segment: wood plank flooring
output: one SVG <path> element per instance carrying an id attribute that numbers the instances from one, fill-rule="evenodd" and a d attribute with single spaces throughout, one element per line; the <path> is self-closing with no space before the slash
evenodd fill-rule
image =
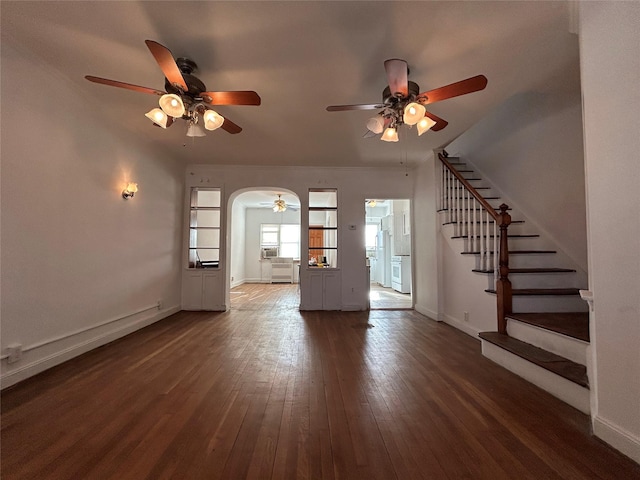
<path id="1" fill-rule="evenodd" d="M 349 479 L 640 479 L 640 466 L 589 435 L 589 418 L 481 356 L 478 341 L 444 324 L 439 324 L 412 311 L 333 312 L 298 312 L 296 285 L 237 288 L 229 312 L 182 312 L 2 392 L 1 477 L 5 479 Z"/>
<path id="2" fill-rule="evenodd" d="M 383 287 L 378 284 L 370 283 L 370 307 L 372 310 L 381 309 L 387 309 L 391 310 L 398 309 L 412 309 L 412 301 L 411 294 L 403 294 L 390 288 Z"/>

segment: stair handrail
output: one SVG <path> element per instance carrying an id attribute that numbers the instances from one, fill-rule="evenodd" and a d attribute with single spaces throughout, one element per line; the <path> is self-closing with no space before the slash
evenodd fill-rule
<path id="1" fill-rule="evenodd" d="M 458 172 L 442 154 L 438 152 L 439 159 L 447 168 L 460 182 L 474 197 L 493 218 L 496 222 L 500 222 L 500 216 L 495 210 L 478 192 L 463 176 L 460 172 Z"/>
<path id="2" fill-rule="evenodd" d="M 508 212 L 508 204 L 501 204 L 498 213 L 479 193 L 460 172 L 458 172 L 442 153 L 438 153 L 438 157 L 441 162 L 447 169 L 474 198 L 478 203 L 494 220 L 500 231 L 499 242 L 499 261 L 498 276 L 496 280 L 497 314 L 498 333 L 507 334 L 506 323 L 506 317 L 512 313 L 512 286 L 508 277 L 509 271 L 508 227 L 511 223 L 511 217 Z"/>

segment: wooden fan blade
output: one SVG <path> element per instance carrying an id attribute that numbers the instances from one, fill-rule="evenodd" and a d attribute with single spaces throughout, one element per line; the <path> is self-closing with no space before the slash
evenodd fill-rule
<path id="1" fill-rule="evenodd" d="M 427 100 L 424 104 L 429 104 L 466 94 L 482 90 L 487 86 L 487 78 L 483 75 L 479 75 L 449 85 L 438 88 L 419 94 L 418 98 L 426 96 Z"/>
<path id="2" fill-rule="evenodd" d="M 399 59 L 389 59 L 384 62 L 384 64 L 390 89 L 392 95 L 396 96 L 400 95 L 403 99 L 408 96 L 408 66 L 406 61 Z"/>
<path id="3" fill-rule="evenodd" d="M 256 106 L 261 104 L 261 97 L 254 91 L 224 91 L 220 92 L 204 92 L 200 94 L 204 102 L 213 105 L 254 105 Z"/>
<path id="4" fill-rule="evenodd" d="M 170 116 L 168 116 L 167 121 L 165 128 L 167 128 L 171 126 L 174 122 L 174 118 Z M 155 127 L 162 128 L 159 124 L 153 123 L 154 128 Z"/>
<path id="5" fill-rule="evenodd" d="M 431 119 L 437 123 L 429 130 L 435 131 L 438 131 L 444 129 L 448 124 L 449 123 L 445 120 L 427 111 L 426 113 L 425 111 L 425 116 L 429 117 Z"/>
<path id="6" fill-rule="evenodd" d="M 188 91 L 188 87 L 180 71 L 170 50 L 157 42 L 150 40 L 144 40 L 147 46 L 166 77 L 172 85 L 176 85 L 183 89 L 184 92 Z"/>
<path id="7" fill-rule="evenodd" d="M 90 81 L 96 83 L 127 89 L 143 93 L 158 95 L 164 95 L 166 92 L 146 87 L 139 86 L 113 80 L 112 80 L 88 75 L 84 77 Z"/>
<path id="8" fill-rule="evenodd" d="M 234 123 L 225 116 L 224 117 L 224 121 L 221 127 L 223 129 L 229 133 L 232 134 L 236 134 L 241 132 L 242 128 L 238 126 L 238 125 Z"/>
<path id="9" fill-rule="evenodd" d="M 363 134 L 363 138 L 372 138 L 377 136 L 378 134 L 375 133 L 369 130 L 368 130 Z"/>
<path id="10" fill-rule="evenodd" d="M 384 107 L 387 105 L 378 103 L 379 104 L 368 104 L 346 105 L 335 105 L 326 107 L 326 111 L 336 111 L 359 110 L 370 110 L 386 108 Z"/>

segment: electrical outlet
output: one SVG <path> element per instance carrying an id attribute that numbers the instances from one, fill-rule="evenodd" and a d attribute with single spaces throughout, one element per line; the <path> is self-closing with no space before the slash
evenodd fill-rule
<path id="1" fill-rule="evenodd" d="M 18 344 L 14 344 L 8 346 L 6 350 L 8 356 L 6 361 L 10 364 L 18 362 L 21 358 L 22 354 L 22 345 Z"/>
<path id="2" fill-rule="evenodd" d="M 465 310 L 464 315 L 464 321 L 468 322 L 469 320 L 469 312 L 466 312 Z"/>

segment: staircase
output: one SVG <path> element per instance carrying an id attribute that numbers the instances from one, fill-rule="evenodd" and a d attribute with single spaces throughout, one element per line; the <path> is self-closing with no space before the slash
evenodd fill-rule
<path id="1" fill-rule="evenodd" d="M 454 225 L 452 238 L 462 241 L 461 255 L 476 257 L 476 268 L 471 269 L 473 274 L 487 276 L 487 295 L 497 296 L 496 287 L 506 279 L 511 296 L 506 301 L 497 297 L 498 309 L 500 318 L 501 302 L 505 302 L 503 322 L 498 317 L 498 331 L 480 333 L 483 355 L 526 379 L 585 413 L 589 413 L 590 406 L 589 383 L 587 373 L 587 351 L 589 344 L 589 317 L 586 304 L 580 297 L 578 284 L 583 283 L 573 268 L 557 265 L 559 259 L 556 250 L 546 247 L 538 233 L 530 231 L 525 222 L 508 208 L 511 219 L 506 239 L 508 237 L 508 258 L 498 261 L 501 251 L 497 217 L 482 212 L 488 206 L 498 212 L 501 200 L 483 180 L 460 159 L 441 156 L 442 169 L 440 214 L 443 225 Z"/>

